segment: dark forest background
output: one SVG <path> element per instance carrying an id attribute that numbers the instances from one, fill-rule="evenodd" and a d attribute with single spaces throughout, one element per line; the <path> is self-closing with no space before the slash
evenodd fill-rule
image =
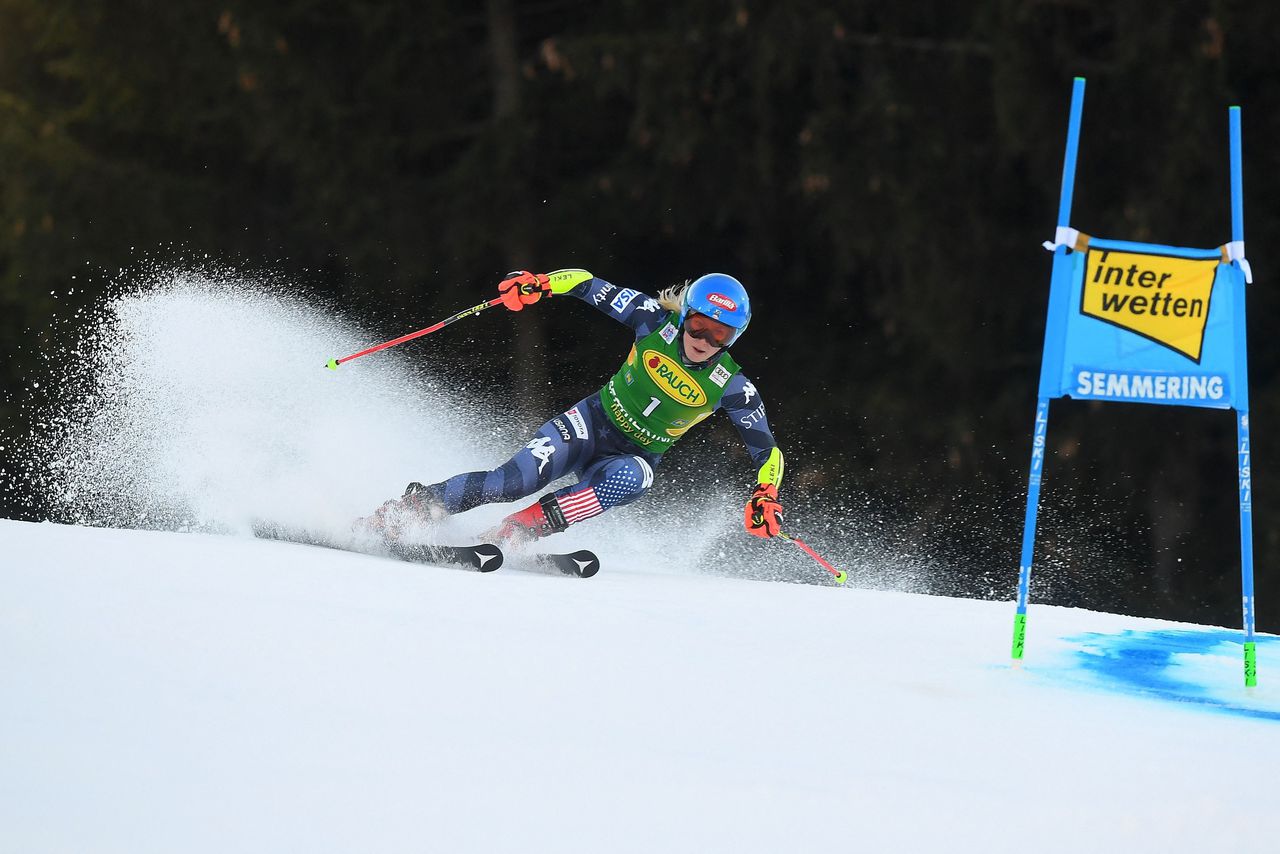
<path id="1" fill-rule="evenodd" d="M 1110 0 L 977 0 L 973 2 L 513 2 L 0 0 L 0 424 L 21 436 L 25 390 L 42 371 L 51 316 L 94 301 L 119 268 L 147 259 L 209 257 L 246 269 L 280 271 L 387 337 L 416 329 L 490 295 L 505 270 L 583 266 L 612 281 L 651 290 L 714 270 L 736 274 L 752 293 L 756 319 L 735 352 L 761 386 L 790 466 L 783 499 L 809 511 L 856 496 L 923 550 L 993 581 L 992 595 L 1013 597 L 1051 256 L 1038 245 L 1053 234 L 1072 76 L 1089 79 L 1072 224 L 1095 235 L 1208 247 L 1229 241 L 1227 105 L 1243 105 L 1246 230 L 1256 281 L 1249 291 L 1260 627 L 1277 629 L 1280 495 L 1275 425 L 1280 425 L 1280 350 L 1271 333 L 1280 310 L 1272 277 L 1280 170 L 1280 3 Z M 1068 401 L 1053 404 L 1038 556 L 1053 569 L 1033 599 L 1232 625 L 1239 623 L 1239 563 L 1233 420 L 1228 413 Z M 549 307 L 459 334 L 495 388 L 540 421 L 554 404 L 547 381 L 587 363 L 593 372 L 581 391 L 612 369 L 626 341 L 578 334 L 584 315 Z M 40 496 L 7 496 L 6 517 L 40 518 Z M 709 427 L 709 446 L 737 442 L 724 423 Z"/>

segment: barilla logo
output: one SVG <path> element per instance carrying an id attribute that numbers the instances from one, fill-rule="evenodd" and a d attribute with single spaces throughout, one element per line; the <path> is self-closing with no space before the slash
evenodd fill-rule
<path id="1" fill-rule="evenodd" d="M 701 406 L 707 402 L 706 394 L 693 378 L 677 363 L 666 355 L 653 350 L 646 350 L 643 355 L 643 362 L 647 373 L 666 394 L 678 402 L 691 407 Z"/>
<path id="2" fill-rule="evenodd" d="M 732 312 L 737 310 L 737 305 L 735 301 L 719 293 L 712 293 L 707 296 L 708 301 L 728 311 Z"/>

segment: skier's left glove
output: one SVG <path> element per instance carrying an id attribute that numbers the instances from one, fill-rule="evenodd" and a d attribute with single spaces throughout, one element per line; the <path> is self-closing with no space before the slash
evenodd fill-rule
<path id="1" fill-rule="evenodd" d="M 772 538 L 780 533 L 783 519 L 781 506 L 777 496 L 777 487 L 772 484 L 761 483 L 755 489 L 745 508 L 744 522 L 747 533 L 764 538 Z"/>
<path id="2" fill-rule="evenodd" d="M 511 311 L 520 311 L 527 305 L 533 305 L 545 295 L 550 295 L 549 277 L 544 274 L 535 274 L 528 271 L 512 271 L 499 284 L 498 288 L 503 305 Z"/>

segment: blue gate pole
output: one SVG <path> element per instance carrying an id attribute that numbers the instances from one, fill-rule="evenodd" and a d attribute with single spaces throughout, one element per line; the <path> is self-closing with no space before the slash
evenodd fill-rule
<path id="1" fill-rule="evenodd" d="M 1252 687 L 1257 685 L 1252 529 L 1252 492 L 1249 411 L 1239 411 L 1237 417 L 1241 549 L 1244 646 L 1244 666 L 1245 686 Z"/>
<path id="2" fill-rule="evenodd" d="M 1024 656 L 1028 605 L 1040 491 L 1046 448 L 1049 400 L 1042 387 L 1037 403 L 1025 515 L 1015 618 L 1011 651 L 1011 658 L 1019 662 Z M 1069 124 L 1064 159 L 1057 224 L 1059 228 L 1069 228 L 1085 85 L 1085 78 L 1075 77 L 1073 83 Z M 1065 255 L 1067 247 L 1059 245 L 1055 250 L 1055 255 Z M 1046 325 L 1048 331 L 1054 322 L 1054 318 L 1048 317 Z"/>
<path id="3" fill-rule="evenodd" d="M 1020 572 L 1017 593 L 1017 606 L 1015 616 L 1011 656 L 1015 660 L 1021 660 L 1024 654 L 1029 591 L 1038 513 L 1038 506 L 1045 454 L 1049 406 L 1049 399 L 1042 397 L 1038 401 L 1033 432 L 1033 440 L 1020 563 Z"/>
<path id="4" fill-rule="evenodd" d="M 1245 301 L 1246 289 L 1243 273 L 1240 269 L 1233 285 L 1236 289 L 1234 304 L 1236 396 L 1237 422 L 1237 450 L 1239 493 L 1244 644 L 1244 668 L 1245 686 L 1252 687 L 1257 685 L 1252 517 L 1252 488 Z M 1244 240 L 1241 139 L 1241 111 L 1238 105 L 1229 107 L 1230 176 L 1232 223 L 1232 241 L 1242 244 Z"/>
<path id="5" fill-rule="evenodd" d="M 1073 83 L 1067 143 L 1065 153 L 1060 195 L 1060 202 L 1057 225 L 1061 227 L 1069 226 L 1072 203 L 1079 136 L 1084 97 L 1085 79 L 1081 77 L 1075 77 Z"/>

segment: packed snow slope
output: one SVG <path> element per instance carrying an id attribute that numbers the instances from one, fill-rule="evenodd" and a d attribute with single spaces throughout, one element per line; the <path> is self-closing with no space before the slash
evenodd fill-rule
<path id="1" fill-rule="evenodd" d="M 236 536 L 134 531 L 0 521 L 0 852 L 777 852 L 781 851 L 1178 852 L 1274 849 L 1280 826 L 1270 786 L 1280 754 L 1280 643 L 1260 638 L 1260 687 L 1245 692 L 1236 631 L 1033 606 L 1025 667 L 1008 665 L 1012 605 L 890 592 L 724 578 L 615 560 L 589 581 L 506 569 L 486 575 Z"/>

